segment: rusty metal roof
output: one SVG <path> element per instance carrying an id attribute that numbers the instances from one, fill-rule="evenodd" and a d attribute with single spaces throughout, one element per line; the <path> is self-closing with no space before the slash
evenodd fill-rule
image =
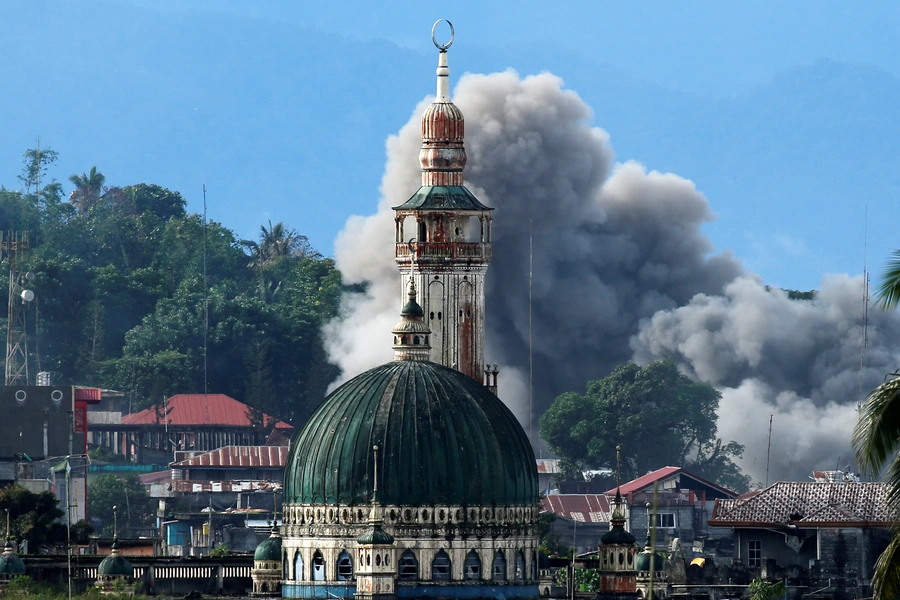
<path id="1" fill-rule="evenodd" d="M 561 472 L 559 466 L 561 461 L 558 459 L 536 459 L 537 467 L 538 474 L 557 474 Z"/>
<path id="2" fill-rule="evenodd" d="M 548 494 L 541 499 L 541 511 L 552 512 L 560 517 L 581 522 L 598 523 L 610 523 L 610 507 L 609 500 L 604 494 Z"/>
<path id="3" fill-rule="evenodd" d="M 717 499 L 708 525 L 715 526 L 817 527 L 840 526 L 883 526 L 893 523 L 886 501 L 887 488 L 885 483 L 873 482 L 858 483 L 854 482 L 829 483 L 825 482 L 779 482 L 757 493 L 736 499 Z"/>
<path id="4" fill-rule="evenodd" d="M 620 490 L 622 494 L 626 495 L 642 491 L 649 487 L 652 491 L 652 484 L 680 475 L 680 487 L 686 489 L 694 489 L 695 486 L 688 485 L 684 478 L 690 479 L 699 484 L 727 497 L 736 497 L 736 492 L 729 490 L 702 477 L 685 470 L 681 467 L 667 466 L 651 472 L 643 476 L 621 485 Z M 618 491 L 614 488 L 606 492 L 609 495 L 613 495 Z"/>
<path id="5" fill-rule="evenodd" d="M 284 468 L 287 461 L 289 448 L 285 446 L 227 446 L 198 455 L 188 459 L 170 464 L 174 468 L 195 468 L 199 467 L 222 468 Z"/>
<path id="6" fill-rule="evenodd" d="M 171 426 L 200 425 L 247 427 L 252 425 L 249 417 L 251 408 L 247 405 L 224 394 L 178 394 L 168 398 L 165 410 L 158 410 L 154 407 L 122 417 L 122 425 L 162 425 L 167 424 Z M 293 429 L 292 425 L 279 420 L 275 426 L 278 430 Z M 275 418 L 263 413 L 264 420 L 269 424 Z"/>

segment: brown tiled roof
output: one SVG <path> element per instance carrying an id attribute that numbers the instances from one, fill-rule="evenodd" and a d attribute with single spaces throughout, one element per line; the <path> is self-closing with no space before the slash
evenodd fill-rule
<path id="1" fill-rule="evenodd" d="M 175 468 L 195 468 L 199 467 L 238 468 L 252 467 L 273 468 L 284 468 L 287 462 L 289 448 L 285 446 L 227 446 L 201 454 L 192 458 L 170 464 Z"/>
<path id="2" fill-rule="evenodd" d="M 882 483 L 854 482 L 829 483 L 825 482 L 779 482 L 754 495 L 735 499 L 717 499 L 708 525 L 715 526 L 785 526 L 789 524 L 800 527 L 887 525 L 892 522 L 886 503 L 886 485 Z"/>
<path id="3" fill-rule="evenodd" d="M 158 412 L 156 408 L 149 408 L 134 414 L 127 415 L 122 418 L 122 425 L 147 425 L 168 424 L 173 426 L 200 425 L 250 427 L 251 423 L 249 418 L 250 410 L 249 406 L 224 394 L 177 394 L 167 400 L 166 409 Z M 294 429 L 292 425 L 278 420 L 274 426 L 278 429 L 287 430 Z M 274 417 L 264 414 L 265 424 L 270 424 Z"/>
<path id="4" fill-rule="evenodd" d="M 582 522 L 603 523 L 609 523 L 610 507 L 608 498 L 601 494 L 548 494 L 541 499 L 541 511 L 552 512 L 561 517 Z"/>

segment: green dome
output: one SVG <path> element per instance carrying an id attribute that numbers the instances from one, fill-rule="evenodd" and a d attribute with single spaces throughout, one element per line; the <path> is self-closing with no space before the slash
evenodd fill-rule
<path id="1" fill-rule="evenodd" d="M 281 561 L 282 539 L 274 530 L 270 537 L 262 541 L 257 547 L 254 553 L 254 561 Z"/>
<path id="2" fill-rule="evenodd" d="M 11 550 L 11 546 L 7 545 L 2 554 L 0 554 L 0 574 L 5 575 L 25 574 L 25 565 L 19 556 Z"/>
<path id="3" fill-rule="evenodd" d="M 357 539 L 358 544 L 371 545 L 390 545 L 394 543 L 394 538 L 377 525 L 372 525 L 362 534 Z"/>
<path id="4" fill-rule="evenodd" d="M 510 410 L 488 389 L 460 372 L 432 362 L 410 360 L 387 363 L 355 377 L 329 395 L 293 442 L 285 475 L 285 501 L 298 503 L 365 504 L 372 488 L 373 446 L 379 446 L 378 501 L 386 505 L 533 505 L 538 499 L 536 464 L 527 436 Z"/>
<path id="5" fill-rule="evenodd" d="M 113 576 L 130 578 L 134 575 L 131 563 L 123 556 L 118 553 L 117 547 L 115 547 L 113 552 L 102 560 L 98 568 L 98 576 Z"/>
<path id="6" fill-rule="evenodd" d="M 664 570 L 664 561 L 662 557 L 649 549 L 646 549 L 639 554 L 636 561 L 636 571 L 649 572 L 651 563 L 651 556 L 654 564 L 654 571 L 658 573 Z"/>

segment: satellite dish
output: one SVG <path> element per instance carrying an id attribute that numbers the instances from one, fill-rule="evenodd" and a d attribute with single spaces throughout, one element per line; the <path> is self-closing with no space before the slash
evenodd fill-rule
<path id="1" fill-rule="evenodd" d="M 28 281 L 32 281 L 35 279 L 35 275 L 34 273 L 29 271 L 30 272 L 26 272 L 25 277 L 26 280 Z"/>
<path id="2" fill-rule="evenodd" d="M 20 295 L 24 303 L 25 302 L 29 302 L 33 301 L 35 296 L 33 291 L 26 289 L 22 291 Z"/>

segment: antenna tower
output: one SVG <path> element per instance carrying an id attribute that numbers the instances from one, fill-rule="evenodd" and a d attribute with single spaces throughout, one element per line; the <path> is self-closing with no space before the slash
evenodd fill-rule
<path id="1" fill-rule="evenodd" d="M 867 216 L 868 208 L 867 204 L 865 208 L 864 243 L 864 271 L 863 294 L 862 335 L 860 353 L 859 378 L 859 391 L 857 405 L 857 411 L 861 410 L 864 394 L 864 374 L 865 360 L 868 343 L 868 332 L 867 334 L 868 320 L 869 288 L 869 275 L 867 269 Z"/>
<path id="2" fill-rule="evenodd" d="M 28 385 L 27 343 L 25 313 L 25 304 L 35 299 L 33 291 L 25 288 L 25 284 L 33 279 L 33 274 L 29 273 L 22 274 L 19 270 L 19 263 L 23 255 L 29 249 L 28 232 L 10 232 L 4 234 L 0 231 L 0 257 L 5 252 L 9 259 L 9 279 L 8 322 L 5 364 L 5 386 Z"/>

